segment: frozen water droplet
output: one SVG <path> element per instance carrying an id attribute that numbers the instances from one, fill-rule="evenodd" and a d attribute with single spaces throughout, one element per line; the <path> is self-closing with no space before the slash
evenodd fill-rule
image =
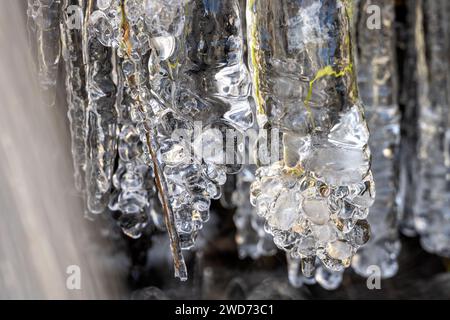
<path id="1" fill-rule="evenodd" d="M 361 246 L 368 242 L 370 238 L 370 227 L 367 221 L 365 220 L 358 220 L 353 228 L 350 233 L 350 237 L 352 242 L 358 246 Z"/>
<path id="2" fill-rule="evenodd" d="M 295 193 L 283 190 L 277 199 L 275 205 L 271 211 L 271 215 L 269 221 L 270 224 L 275 227 L 282 230 L 286 230 L 290 229 L 294 222 L 298 217 L 299 208 L 298 205 L 298 201 Z"/>
<path id="3" fill-rule="evenodd" d="M 316 224 L 321 225 L 325 224 L 329 220 L 329 216 L 330 212 L 325 200 L 317 199 L 309 199 L 305 198 L 303 201 L 302 206 L 303 211 L 310 221 Z"/>
<path id="4" fill-rule="evenodd" d="M 158 58 L 162 61 L 164 61 L 171 57 L 175 49 L 176 45 L 176 41 L 174 37 L 172 36 L 161 36 L 159 37 L 155 37 L 151 39 L 152 46 L 155 48 L 158 54 Z"/>
<path id="5" fill-rule="evenodd" d="M 112 0 L 97 0 L 97 7 L 101 10 L 105 10 L 109 8 L 111 4 Z"/>
<path id="6" fill-rule="evenodd" d="M 299 256 L 304 257 L 309 257 L 314 255 L 316 251 L 316 243 L 313 237 L 312 236 L 309 236 L 305 237 L 301 237 L 294 252 L 296 252 Z"/>
<path id="7" fill-rule="evenodd" d="M 328 140 L 334 144 L 346 148 L 357 148 L 362 150 L 367 143 L 368 143 L 369 133 L 361 112 L 360 108 L 357 106 L 353 106 L 351 109 L 341 116 L 340 120 L 330 131 L 328 136 Z"/>
<path id="8" fill-rule="evenodd" d="M 314 256 L 310 256 L 312 257 L 306 257 L 301 259 L 301 269 L 304 276 L 309 278 L 309 277 L 313 276 L 315 269 L 315 263 L 316 257 Z"/>
<path id="9" fill-rule="evenodd" d="M 197 158 L 202 159 L 207 162 L 218 164 L 225 164 L 225 158 L 223 138 L 221 131 L 217 129 L 211 128 L 202 132 L 202 134 L 197 137 L 194 142 L 194 151 Z"/>
<path id="10" fill-rule="evenodd" d="M 96 10 L 90 15 L 89 19 L 89 23 L 90 29 L 93 33 L 104 46 L 109 47 L 112 45 L 114 38 L 114 32 L 113 27 L 105 13 L 99 10 Z"/>
<path id="11" fill-rule="evenodd" d="M 353 254 L 352 250 L 352 246 L 346 242 L 339 240 L 327 244 L 326 251 L 328 253 L 331 258 L 339 260 L 345 260 L 351 258 L 352 254 Z"/>
<path id="12" fill-rule="evenodd" d="M 189 154 L 189 153 L 185 147 L 181 144 L 173 144 L 171 148 L 163 153 L 162 154 L 162 161 L 164 161 L 166 165 L 177 165 L 183 163 L 188 163 L 189 159 L 190 159 Z"/>
<path id="13" fill-rule="evenodd" d="M 329 290 L 334 290 L 338 288 L 342 281 L 343 277 L 343 272 L 339 271 L 331 271 L 322 266 L 318 267 L 315 274 L 315 278 L 318 284 L 319 283 L 324 289 Z"/>
<path id="14" fill-rule="evenodd" d="M 202 196 L 197 196 L 192 199 L 193 204 L 193 208 L 198 211 L 207 211 L 209 208 L 211 203 L 209 199 Z"/>
<path id="15" fill-rule="evenodd" d="M 324 243 L 331 242 L 335 240 L 336 240 L 336 235 L 334 229 L 328 224 L 324 224 L 326 225 L 315 225 L 311 226 L 312 231 L 315 238 L 319 243 Z"/>

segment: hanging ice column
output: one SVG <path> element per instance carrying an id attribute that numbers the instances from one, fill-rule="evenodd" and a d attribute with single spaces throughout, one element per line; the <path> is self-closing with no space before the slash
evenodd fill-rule
<path id="1" fill-rule="evenodd" d="M 113 63 L 114 49 L 106 38 L 111 30 L 106 15 L 97 9 L 100 2 L 89 1 L 85 9 L 83 29 L 83 56 L 85 67 L 85 79 L 87 95 L 86 120 L 85 126 L 86 136 L 85 140 L 86 156 L 85 176 L 87 203 L 87 207 L 90 212 L 96 214 L 102 213 L 107 207 L 112 186 L 112 180 L 115 159 L 117 155 L 117 143 L 118 115 L 116 101 L 117 87 L 114 81 L 116 74 Z"/>
<path id="2" fill-rule="evenodd" d="M 450 102 L 450 23 L 450 2 L 443 0 L 429 0 L 425 1 L 417 0 L 416 4 L 415 31 L 415 40 L 417 52 L 417 85 L 419 109 L 419 127 L 418 156 L 419 163 L 418 182 L 414 212 L 415 227 L 421 238 L 421 243 L 425 250 L 446 257 L 450 257 Z"/>
<path id="3" fill-rule="evenodd" d="M 76 187 L 79 192 L 85 192 L 84 170 L 86 163 L 86 152 L 85 148 L 86 130 L 86 112 L 87 102 L 86 81 L 83 58 L 83 48 L 82 44 L 83 40 L 82 29 L 82 6 L 83 2 L 80 0 L 65 0 L 62 2 L 61 23 L 61 33 L 62 55 L 64 60 L 66 79 L 65 79 L 68 110 L 68 115 L 70 126 L 72 149 L 72 153 L 74 165 L 74 175 Z M 79 12 L 69 12 L 70 5 L 73 8 L 79 8 Z M 79 26 L 73 25 L 78 22 Z"/>
<path id="4" fill-rule="evenodd" d="M 374 200 L 374 185 L 370 169 L 370 154 L 368 146 L 368 131 L 357 89 L 353 64 L 351 30 L 352 4 L 348 1 L 259 1 L 249 0 L 247 6 L 249 57 L 253 79 L 253 94 L 257 105 L 259 125 L 263 134 L 264 129 L 280 130 L 282 137 L 282 160 L 269 163 L 263 156 L 259 160 L 262 165 L 257 172 L 257 180 L 252 184 L 251 201 L 257 208 L 257 213 L 266 219 L 267 229 L 273 234 L 276 245 L 290 253 L 292 257 L 302 259 L 303 272 L 308 276 L 312 275 L 318 260 L 331 271 L 340 271 L 349 266 L 352 258 L 358 248 L 369 240 L 368 209 Z M 276 139 L 272 139 L 272 150 L 276 150 Z"/>
<path id="5" fill-rule="evenodd" d="M 418 110 L 417 73 L 417 52 L 415 40 L 416 29 L 417 10 L 422 10 L 419 1 L 406 1 L 404 8 L 407 13 L 407 20 L 402 24 L 400 24 L 401 29 L 409 39 L 406 43 L 405 50 L 405 59 L 397 62 L 402 64 L 403 70 L 402 75 L 403 77 L 400 88 L 399 103 L 403 105 L 400 125 L 401 129 L 400 157 L 399 178 L 399 228 L 404 235 L 409 236 L 417 236 L 414 224 L 414 206 L 418 181 L 418 169 L 417 142 L 419 133 L 418 124 Z"/>
<path id="6" fill-rule="evenodd" d="M 266 233 L 264 229 L 265 220 L 256 214 L 255 209 L 249 202 L 250 190 L 250 185 L 255 179 L 254 167 L 247 165 L 237 176 L 235 190 L 232 196 L 233 204 L 236 208 L 233 218 L 236 228 L 236 242 L 238 246 L 239 258 L 251 257 L 253 259 L 257 259 L 263 256 L 269 256 L 274 255 L 277 251 L 271 235 Z"/>
<path id="7" fill-rule="evenodd" d="M 249 200 L 250 190 L 250 185 L 255 179 L 255 170 L 256 170 L 254 158 L 253 145 L 258 130 L 257 124 L 252 121 L 253 127 L 246 132 L 249 144 L 245 144 L 245 155 L 248 156 L 245 160 L 245 165 L 241 171 L 235 176 L 228 180 L 224 188 L 223 194 L 221 198 L 221 203 L 226 207 L 235 208 L 235 212 L 233 218 L 236 229 L 235 239 L 238 249 L 238 254 L 241 259 L 248 257 L 254 259 L 258 259 L 263 256 L 271 256 L 276 254 L 277 250 L 271 235 L 264 231 L 264 219 L 256 214 L 256 210 L 251 204 Z M 245 0 L 239 0 L 241 18 L 245 23 L 245 13 L 246 9 Z M 252 104 L 253 109 L 248 108 L 246 109 L 254 115 L 254 104 Z M 245 35 L 243 39 L 245 43 L 247 39 Z M 244 46 L 248 49 L 247 42 Z"/>
<path id="8" fill-rule="evenodd" d="M 394 0 L 364 0 L 359 2 L 358 13 L 358 63 L 357 67 L 360 95 L 365 106 L 368 124 L 371 134 L 370 145 L 372 153 L 372 168 L 377 188 L 377 196 L 368 219 L 372 232 L 372 239 L 353 258 L 352 267 L 359 275 L 368 276 L 373 272 L 368 267 L 375 265 L 379 267 L 383 277 L 391 277 L 397 272 L 398 266 L 396 259 L 400 249 L 397 227 L 398 215 L 396 202 L 397 192 L 397 156 L 399 141 L 399 110 L 397 102 L 397 82 L 395 49 L 395 32 L 394 27 L 395 13 Z M 380 28 L 370 28 L 370 16 L 374 14 L 369 8 L 375 4 L 381 11 L 381 23 Z"/>
<path id="9" fill-rule="evenodd" d="M 45 96 L 51 106 L 55 103 L 56 94 L 55 90 L 58 72 L 59 61 L 61 53 L 60 36 L 60 26 L 61 0 L 28 0 L 28 8 L 27 12 L 28 18 L 28 25 L 30 32 L 31 38 L 36 41 L 35 46 L 37 53 L 37 63 L 39 80 L 43 90 L 46 92 Z"/>
<path id="10" fill-rule="evenodd" d="M 240 13 L 238 1 L 219 1 L 182 0 L 169 2 L 165 1 L 148 1 L 146 8 L 146 21 L 150 28 L 150 42 L 153 50 L 148 62 L 151 93 L 150 105 L 153 113 L 153 142 L 156 158 L 155 165 L 158 169 L 162 187 L 163 207 L 172 214 L 181 250 L 193 247 L 197 233 L 209 218 L 210 200 L 220 198 L 220 185 L 225 183 L 227 173 L 232 173 L 240 168 L 238 149 L 240 131 L 252 126 L 253 120 L 248 98 L 250 87 L 250 79 L 243 61 L 243 38 Z M 230 149 L 224 134 L 228 129 L 237 134 Z M 179 135 L 183 130 L 189 139 L 194 132 L 193 141 Z"/>

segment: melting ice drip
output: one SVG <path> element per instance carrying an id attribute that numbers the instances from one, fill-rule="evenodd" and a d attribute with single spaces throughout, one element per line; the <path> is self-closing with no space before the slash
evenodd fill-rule
<path id="1" fill-rule="evenodd" d="M 259 123 L 262 128 L 279 128 L 283 135 L 283 157 L 281 161 L 260 167 L 256 172 L 256 180 L 251 187 L 251 203 L 256 206 L 258 214 L 266 220 L 266 229 L 273 235 L 275 244 L 288 252 L 293 259 L 301 259 L 302 273 L 311 278 L 317 265 L 321 264 L 331 271 L 340 272 L 349 265 L 356 250 L 370 239 L 370 229 L 366 219 L 375 196 L 374 185 L 370 169 L 370 152 L 368 146 L 368 131 L 355 85 L 350 32 L 349 4 L 339 1 L 317 1 L 312 4 L 250 1 L 247 10 L 249 49 L 254 88 L 253 92 L 259 113 Z M 292 38 L 297 34 L 304 34 L 299 41 L 285 40 Z"/>

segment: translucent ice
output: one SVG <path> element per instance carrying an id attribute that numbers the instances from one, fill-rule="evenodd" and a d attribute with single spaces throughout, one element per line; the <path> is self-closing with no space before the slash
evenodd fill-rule
<path id="1" fill-rule="evenodd" d="M 359 247 L 369 240 L 369 224 L 358 221 L 364 221 L 375 196 L 373 179 L 370 170 L 370 152 L 367 144 L 369 135 L 360 100 L 356 88 L 356 78 L 353 66 L 351 27 L 351 4 L 345 1 L 288 2 L 248 1 L 247 12 L 247 30 L 249 42 L 249 59 L 253 81 L 253 96 L 257 107 L 260 129 L 279 129 L 282 135 L 282 158 L 258 169 L 256 173 L 256 179 L 251 188 L 251 200 L 256 206 L 257 213 L 267 221 L 267 231 L 273 235 L 275 244 L 294 259 L 300 259 L 307 277 L 311 277 L 314 266 L 318 263 L 335 272 L 340 272 L 350 265 L 351 258 Z M 337 274 L 335 283 L 330 282 L 329 287 L 335 287 L 342 277 Z"/>

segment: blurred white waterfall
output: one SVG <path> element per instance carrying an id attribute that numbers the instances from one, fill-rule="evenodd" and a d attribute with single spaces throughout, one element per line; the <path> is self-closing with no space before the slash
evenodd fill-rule
<path id="1" fill-rule="evenodd" d="M 68 124 L 66 118 L 66 108 L 64 104 L 51 107 L 42 103 L 42 92 L 38 84 L 32 53 L 28 49 L 25 1 L 3 0 L 0 12 L 0 155 L 1 162 L 0 171 L 0 299 L 102 299 L 123 297 L 124 289 L 120 286 L 125 283 L 122 259 L 111 258 L 109 253 L 114 252 L 110 242 L 102 238 L 91 222 L 84 218 L 82 200 L 76 192 L 74 187 Z M 72 265 L 79 266 L 81 271 L 81 290 L 69 290 L 66 286 L 67 268 Z"/>

